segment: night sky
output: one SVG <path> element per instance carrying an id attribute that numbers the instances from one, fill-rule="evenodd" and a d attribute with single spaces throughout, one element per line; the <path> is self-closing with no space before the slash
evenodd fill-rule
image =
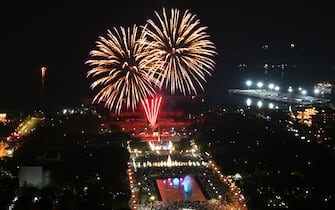
<path id="1" fill-rule="evenodd" d="M 209 26 L 207 31 L 217 48 L 216 67 L 213 77 L 209 78 L 205 88 L 206 93 L 213 103 L 221 101 L 217 94 L 240 84 L 240 79 L 235 66 L 243 62 L 250 64 L 264 63 L 260 49 L 263 44 L 270 44 L 273 62 L 296 62 L 301 65 L 307 66 L 310 72 L 319 76 L 310 76 L 311 78 L 326 79 L 334 82 L 335 65 L 334 28 L 335 14 L 328 3 L 320 3 L 316 5 L 286 4 L 281 1 L 270 1 L 279 3 L 266 4 L 244 3 L 225 3 L 225 1 L 203 1 L 181 0 L 177 1 L 159 0 L 147 0 L 145 1 L 125 1 L 115 4 L 92 1 L 79 6 L 63 4 L 35 5 L 19 6 L 15 5 L 2 8 L 0 20 L 1 24 L 1 90 L 0 109 L 23 107 L 33 107 L 39 104 L 41 82 L 40 67 L 47 66 L 45 93 L 48 103 L 56 106 L 72 105 L 77 103 L 83 98 L 88 98 L 93 95 L 89 88 L 90 83 L 85 74 L 89 68 L 85 63 L 89 56 L 89 51 L 95 48 L 95 43 L 100 35 L 105 36 L 108 29 L 121 26 L 143 25 L 147 19 L 154 18 L 154 11 L 161 11 L 162 7 L 171 8 L 177 8 L 183 11 L 187 9 L 198 17 L 203 25 Z M 295 60 L 292 60 L 288 51 L 290 42 L 295 43 L 296 47 Z"/>

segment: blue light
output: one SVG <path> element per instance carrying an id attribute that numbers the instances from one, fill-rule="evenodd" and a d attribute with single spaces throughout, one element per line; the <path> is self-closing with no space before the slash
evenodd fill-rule
<path id="1" fill-rule="evenodd" d="M 192 189 L 190 188 L 192 188 L 191 183 L 191 178 L 188 176 L 187 175 L 184 179 L 184 192 L 187 193 L 191 192 Z"/>
<path id="2" fill-rule="evenodd" d="M 178 178 L 174 178 L 173 181 L 173 186 L 178 187 L 180 183 Z"/>

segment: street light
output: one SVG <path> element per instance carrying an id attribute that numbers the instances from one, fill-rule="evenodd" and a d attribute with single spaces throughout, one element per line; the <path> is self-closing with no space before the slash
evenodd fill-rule
<path id="1" fill-rule="evenodd" d="M 291 100 L 292 96 L 293 89 L 290 85 L 288 89 L 289 94 L 288 95 Z"/>
<path id="2" fill-rule="evenodd" d="M 314 90 L 314 94 L 319 94 L 320 92 L 321 91 L 317 88 L 315 89 Z"/>
<path id="3" fill-rule="evenodd" d="M 252 84 L 252 81 L 251 80 L 247 80 L 246 83 L 246 85 L 248 86 L 248 90 Z"/>
<path id="4" fill-rule="evenodd" d="M 257 85 L 258 88 L 262 88 L 263 87 L 263 83 L 262 82 L 258 82 Z"/>

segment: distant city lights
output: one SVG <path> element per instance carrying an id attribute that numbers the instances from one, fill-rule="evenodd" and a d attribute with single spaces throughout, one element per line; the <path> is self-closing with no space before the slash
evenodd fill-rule
<path id="1" fill-rule="evenodd" d="M 264 82 L 257 82 L 257 86 L 258 88 L 262 88 L 264 84 L 262 83 Z"/>
<path id="2" fill-rule="evenodd" d="M 252 81 L 251 80 L 247 80 L 246 83 L 246 84 L 249 88 L 252 84 Z"/>

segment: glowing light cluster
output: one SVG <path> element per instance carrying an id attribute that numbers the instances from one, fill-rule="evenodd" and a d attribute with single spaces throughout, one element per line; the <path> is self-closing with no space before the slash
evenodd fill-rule
<path id="1" fill-rule="evenodd" d="M 158 151 L 165 150 L 172 151 L 174 149 L 173 145 L 171 141 L 165 143 L 163 142 L 164 143 L 158 142 L 159 143 L 154 142 L 150 142 L 148 143 L 152 151 Z"/>
<path id="2" fill-rule="evenodd" d="M 184 180 L 181 176 L 181 178 L 178 178 L 174 177 L 176 178 L 171 178 L 163 179 L 163 184 L 167 184 L 173 186 L 171 185 L 178 187 L 180 185 L 184 186 L 182 185 L 184 185 Z"/>

